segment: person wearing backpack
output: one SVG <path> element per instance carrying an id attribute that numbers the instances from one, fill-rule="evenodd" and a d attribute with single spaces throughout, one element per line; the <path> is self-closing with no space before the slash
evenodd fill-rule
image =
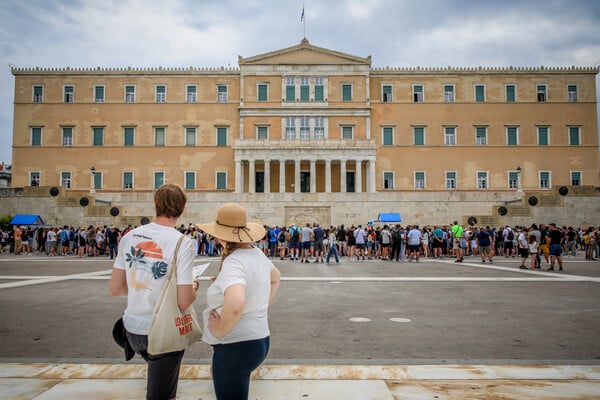
<path id="1" fill-rule="evenodd" d="M 293 223 L 289 231 L 289 237 L 290 235 L 288 246 L 290 250 L 290 260 L 298 260 L 300 248 L 300 229 L 296 226 L 297 225 Z"/>
<path id="2" fill-rule="evenodd" d="M 286 228 L 282 227 L 278 235 L 277 242 L 280 258 L 280 260 L 284 260 L 286 255 L 287 246 L 287 242 L 289 237 L 289 233 L 288 233 Z"/>
<path id="3" fill-rule="evenodd" d="M 505 258 L 509 258 L 511 256 L 513 248 L 514 232 L 511 228 L 507 225 L 503 231 L 502 233 L 504 246 Z"/>

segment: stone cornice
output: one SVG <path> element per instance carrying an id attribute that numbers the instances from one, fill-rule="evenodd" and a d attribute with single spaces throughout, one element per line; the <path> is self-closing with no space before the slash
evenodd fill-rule
<path id="1" fill-rule="evenodd" d="M 11 73 L 16 76 L 19 75 L 30 75 L 34 76 L 45 75 L 63 75 L 98 76 L 102 75 L 121 76 L 125 75 L 130 76 L 142 76 L 153 75 L 157 76 L 198 75 L 239 75 L 241 71 L 237 68 L 223 67 L 193 67 L 128 67 L 124 68 L 112 67 L 107 68 L 99 67 L 34 67 L 30 68 L 20 67 L 11 67 Z"/>
<path id="2" fill-rule="evenodd" d="M 404 74 L 411 75 L 420 74 L 424 75 L 447 74 L 528 74 L 533 73 L 538 74 L 542 73 L 547 74 L 577 73 L 592 74 L 599 74 L 600 67 L 579 67 L 575 66 L 567 67 L 515 67 L 511 66 L 507 67 L 484 67 L 480 66 L 476 67 L 423 67 L 419 66 L 413 67 L 386 67 L 371 68 L 371 75 L 389 75 Z"/>

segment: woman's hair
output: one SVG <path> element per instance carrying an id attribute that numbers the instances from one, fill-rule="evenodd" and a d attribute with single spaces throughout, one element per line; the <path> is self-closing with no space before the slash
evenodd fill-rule
<path id="1" fill-rule="evenodd" d="M 221 257 L 221 261 L 217 275 L 220 273 L 225 259 L 234 251 L 244 243 L 230 242 L 228 242 L 224 240 L 220 239 L 217 240 L 222 244 L 223 247 Z M 215 275 L 212 280 L 216 279 Z"/>
<path id="2" fill-rule="evenodd" d="M 159 217 L 163 216 L 170 218 L 176 218 L 180 217 L 184 210 L 185 205 L 187 201 L 187 196 L 184 190 L 179 185 L 172 183 L 167 183 L 159 188 L 155 194 L 154 199 L 156 210 L 156 216 Z"/>
<path id="3" fill-rule="evenodd" d="M 535 235 L 529 235 L 529 243 L 533 243 L 537 240 L 536 239 Z"/>

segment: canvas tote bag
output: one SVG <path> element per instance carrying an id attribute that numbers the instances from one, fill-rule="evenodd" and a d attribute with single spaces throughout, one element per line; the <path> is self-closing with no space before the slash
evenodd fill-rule
<path id="1" fill-rule="evenodd" d="M 172 262 L 170 274 L 163 290 L 153 312 L 153 317 L 148 338 L 148 354 L 160 354 L 178 351 L 185 349 L 202 337 L 202 331 L 198 323 L 198 319 L 193 304 L 184 310 L 180 310 L 177 303 L 177 281 L 176 276 L 177 258 L 177 254 L 184 236 L 183 234 L 177 243 Z"/>

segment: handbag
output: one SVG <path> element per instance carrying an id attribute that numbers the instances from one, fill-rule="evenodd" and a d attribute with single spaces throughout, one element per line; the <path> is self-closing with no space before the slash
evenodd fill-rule
<path id="1" fill-rule="evenodd" d="M 172 262 L 170 274 L 159 299 L 154 309 L 148 337 L 148 354 L 160 354 L 184 350 L 202 337 L 202 331 L 199 324 L 193 304 L 184 310 L 180 310 L 177 301 L 177 280 L 176 278 L 177 254 L 184 236 L 183 234 L 177 243 Z"/>

